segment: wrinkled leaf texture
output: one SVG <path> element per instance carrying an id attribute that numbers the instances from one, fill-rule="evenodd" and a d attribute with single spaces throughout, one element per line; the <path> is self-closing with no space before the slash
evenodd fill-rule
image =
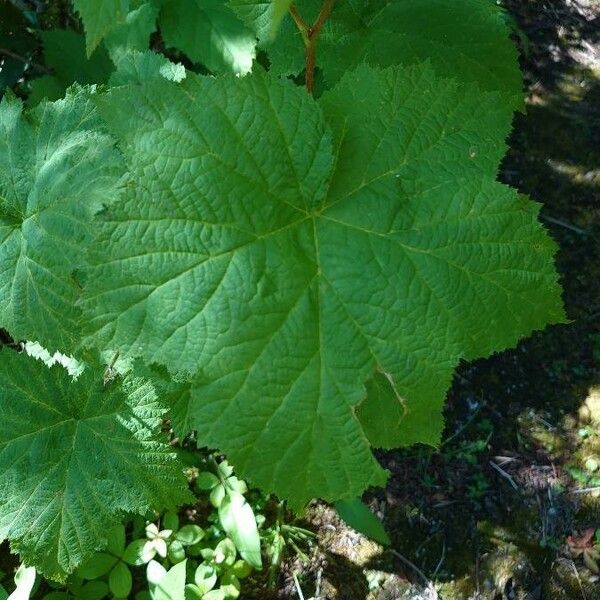
<path id="1" fill-rule="evenodd" d="M 349 73 L 317 103 L 302 89 L 260 73 L 245 78 L 189 76 L 180 86 L 163 80 L 117 89 L 99 99 L 100 109 L 127 157 L 132 178 L 126 199 L 104 217 L 85 304 L 90 330 L 89 343 L 190 374 L 191 385 L 174 400 L 173 421 L 180 433 L 197 430 L 200 443 L 224 450 L 242 474 L 268 490 L 290 499 L 297 508 L 314 496 L 332 500 L 357 496 L 366 486 L 384 484 L 386 476 L 371 453 L 368 432 L 378 425 L 362 426 L 359 410 L 367 382 L 376 372 L 389 383 L 396 409 L 401 404 L 402 418 L 386 444 L 437 443 L 442 428 L 441 407 L 454 370 L 460 360 L 476 358 L 515 344 L 524 335 L 564 316 L 552 256 L 556 248 L 536 219 L 539 207 L 494 180 L 510 125 L 506 115 L 511 93 L 488 92 L 438 76 L 430 65 L 420 65 L 382 69 L 362 66 Z M 116 110 L 125 104 L 134 107 L 134 115 Z M 388 417 L 384 401 L 377 422 Z"/>
<path id="2" fill-rule="evenodd" d="M 42 362 L 3 348 L 0 352 L 0 407 L 2 414 L 0 425 L 0 539 L 8 539 L 26 564 L 34 565 L 49 578 L 62 579 L 105 544 L 108 529 L 122 518 L 124 511 L 145 513 L 149 510 L 175 506 L 189 500 L 186 481 L 174 454 L 160 437 L 162 419 L 165 409 L 158 402 L 153 387 L 139 378 L 129 377 L 120 385 L 104 388 L 101 371 L 89 367 L 75 383 L 63 368 L 57 365 L 48 368 Z"/>

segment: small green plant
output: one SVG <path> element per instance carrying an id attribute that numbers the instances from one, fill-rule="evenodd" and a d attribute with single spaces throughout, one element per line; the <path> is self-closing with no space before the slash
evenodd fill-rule
<path id="1" fill-rule="evenodd" d="M 201 522 L 188 522 L 175 512 L 168 512 L 151 521 L 135 518 L 124 525 L 120 524 L 108 531 L 106 548 L 96 553 L 69 578 L 64 586 L 54 589 L 43 596 L 43 600 L 99 600 L 103 598 L 149 600 L 230 600 L 239 596 L 243 580 L 255 569 L 262 569 L 261 542 L 258 523 L 264 523 L 264 516 L 255 512 L 244 496 L 249 491 L 246 483 L 235 476 L 232 467 L 225 461 L 217 462 L 211 457 L 207 464 L 214 465 L 214 469 L 199 471 L 193 480 L 198 506 L 209 507 Z M 272 536 L 269 530 L 263 534 L 265 553 L 269 553 L 272 546 Z"/>

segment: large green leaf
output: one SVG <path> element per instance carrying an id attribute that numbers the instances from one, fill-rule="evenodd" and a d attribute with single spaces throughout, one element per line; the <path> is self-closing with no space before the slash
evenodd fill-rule
<path id="1" fill-rule="evenodd" d="M 0 539 L 11 539 L 12 546 L 27 564 L 34 565 L 47 576 L 61 579 L 105 544 L 109 527 L 119 521 L 123 511 L 144 513 L 149 510 L 173 506 L 188 499 L 187 484 L 174 455 L 159 437 L 164 410 L 158 402 L 152 386 L 139 379 L 129 378 L 121 385 L 103 386 L 102 369 L 88 368 L 75 383 L 61 366 L 48 368 L 39 361 L 5 349 L 0 351 L 0 407 L 2 414 L 0 425 Z"/>
<path id="2" fill-rule="evenodd" d="M 476 83 L 484 90 L 500 90 L 510 92 L 518 104 L 522 87 L 516 49 L 508 38 L 510 32 L 501 9 L 489 0 L 368 0 L 338 0 L 317 41 L 317 62 L 329 84 L 337 82 L 345 72 L 364 62 L 383 67 L 395 64 L 412 64 L 428 59 L 440 75 Z M 268 48 L 273 72 L 288 75 L 301 73 L 305 64 L 303 40 L 292 19 L 287 17 L 277 38 Z M 304 0 L 296 5 L 306 22 L 313 23 L 317 17 L 323 0 Z"/>
<path id="3" fill-rule="evenodd" d="M 381 70 L 364 67 L 348 75 L 318 105 L 304 90 L 263 75 L 217 78 L 188 77 L 180 86 L 164 81 L 114 90 L 101 103 L 101 110 L 127 154 L 133 176 L 125 201 L 110 212 L 102 226 L 85 306 L 93 343 L 194 375 L 192 384 L 174 405 L 174 419 L 180 431 L 197 430 L 200 443 L 223 449 L 243 475 L 299 505 L 312 497 L 353 498 L 369 485 L 386 481 L 354 411 L 365 395 L 365 383 L 376 370 L 386 375 L 406 412 L 396 443 L 437 442 L 441 428 L 441 406 L 456 363 L 515 344 L 520 337 L 564 316 L 552 261 L 554 245 L 537 221 L 538 207 L 495 181 L 496 169 L 505 149 L 507 96 L 437 77 L 430 66 Z M 132 105 L 126 115 L 116 107 Z"/>
<path id="4" fill-rule="evenodd" d="M 164 3 L 160 15 L 160 24 L 162 35 L 167 45 L 181 50 L 194 61 L 202 64 L 212 71 L 219 72 L 233 72 L 239 74 L 248 73 L 251 69 L 255 54 L 256 39 L 254 35 L 236 16 L 224 0 L 171 0 Z"/>
<path id="5" fill-rule="evenodd" d="M 102 126 L 88 91 L 78 88 L 56 103 L 44 103 L 24 116 L 20 101 L 5 98 L 0 105 L 0 326 L 8 330 L 15 339 L 37 340 L 50 351 L 61 350 L 71 351 L 78 338 L 77 323 L 79 313 L 75 306 L 81 288 L 72 274 L 85 263 L 85 249 L 91 238 L 91 221 L 95 212 L 115 199 L 124 168 L 111 138 L 102 131 Z"/>

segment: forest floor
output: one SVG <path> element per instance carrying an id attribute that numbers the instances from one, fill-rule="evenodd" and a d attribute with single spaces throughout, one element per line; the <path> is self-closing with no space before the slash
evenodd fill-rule
<path id="1" fill-rule="evenodd" d="M 330 509 L 317 504 L 311 508 L 307 522 L 319 539 L 306 560 L 295 559 L 283 575 L 278 598 L 310 598 L 322 600 L 430 599 L 455 600 L 600 600 L 600 562 L 594 544 L 600 549 L 600 0 L 504 0 L 518 28 L 527 93 L 526 113 L 517 115 L 508 153 L 499 177 L 542 204 L 541 217 L 559 246 L 557 257 L 570 324 L 552 327 L 524 341 L 515 349 L 460 368 L 449 396 L 445 440 L 438 451 L 420 447 L 380 454 L 379 458 L 391 474 L 387 488 L 364 497 L 383 520 L 392 538 L 392 550 L 387 550 L 349 530 Z"/>

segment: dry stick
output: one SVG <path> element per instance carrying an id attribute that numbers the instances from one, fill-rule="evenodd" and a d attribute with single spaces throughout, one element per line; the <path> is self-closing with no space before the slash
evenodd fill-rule
<path id="1" fill-rule="evenodd" d="M 580 235 L 585 235 L 589 233 L 588 230 L 583 229 L 561 219 L 546 215 L 542 215 L 541 218 L 548 222 L 561 226 L 570 230 Z"/>
<path id="2" fill-rule="evenodd" d="M 306 50 L 306 87 L 309 94 L 312 94 L 314 86 L 314 80 L 316 64 L 316 43 L 319 35 L 325 23 L 332 12 L 335 0 L 325 0 L 316 21 L 312 26 L 308 26 L 299 13 L 295 6 L 291 5 L 289 10 L 292 17 L 302 35 Z"/>
<path id="3" fill-rule="evenodd" d="M 4 55 L 8 57 L 19 61 L 25 64 L 29 64 L 41 72 L 48 74 L 53 74 L 52 70 L 44 66 L 34 62 L 31 62 L 27 59 L 22 56 L 4 48 L 0 48 L 0 55 Z"/>
<path id="4" fill-rule="evenodd" d="M 430 598 L 437 600 L 438 596 L 434 586 L 431 580 L 412 562 L 393 548 L 388 548 L 389 552 L 410 568 L 417 574 L 424 584 Z"/>
<path id="5" fill-rule="evenodd" d="M 501 468 L 498 464 L 491 460 L 490 459 L 489 463 L 491 467 L 495 470 L 504 478 L 508 481 L 515 491 L 519 490 L 518 486 L 511 475 Z"/>
<path id="6" fill-rule="evenodd" d="M 304 600 L 304 597 L 299 581 L 295 572 L 293 572 L 292 575 L 298 596 L 300 600 Z"/>

